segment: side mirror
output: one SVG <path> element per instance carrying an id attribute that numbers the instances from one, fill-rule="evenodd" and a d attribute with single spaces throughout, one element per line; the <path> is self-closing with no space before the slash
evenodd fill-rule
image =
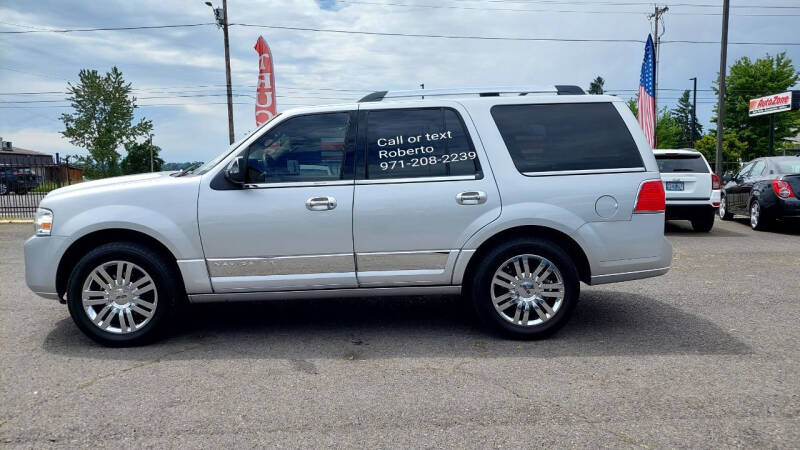
<path id="1" fill-rule="evenodd" d="M 225 170 L 225 178 L 230 182 L 239 185 L 244 185 L 246 180 L 245 179 L 245 160 L 243 156 L 238 156 L 233 160 L 229 163 Z"/>
<path id="2" fill-rule="evenodd" d="M 727 173 L 723 174 L 722 180 L 726 183 L 730 182 L 732 180 L 732 176 L 730 173 Z"/>

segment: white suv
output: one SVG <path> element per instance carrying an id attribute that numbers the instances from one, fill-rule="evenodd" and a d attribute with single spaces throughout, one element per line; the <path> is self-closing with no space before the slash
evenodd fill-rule
<path id="1" fill-rule="evenodd" d="M 693 149 L 659 149 L 654 151 L 666 193 L 666 220 L 690 220 L 694 230 L 700 232 L 707 232 L 712 229 L 716 214 L 716 209 L 720 204 L 720 178 L 714 174 L 704 156 L 699 152 Z"/>
<path id="2" fill-rule="evenodd" d="M 65 301 L 77 326 L 92 338 L 107 345 L 128 345 L 148 340 L 164 330 L 170 316 L 180 315 L 183 303 L 380 295 L 465 294 L 482 320 L 508 335 L 532 338 L 547 336 L 565 323 L 578 299 L 580 283 L 599 284 L 663 275 L 670 269 L 673 250 L 663 234 L 665 196 L 655 158 L 629 108 L 616 97 L 583 95 L 579 87 L 556 87 L 373 93 L 357 103 L 289 110 L 200 168 L 178 173 L 153 173 L 87 182 L 52 191 L 41 203 L 36 220 L 36 235 L 25 243 L 26 282 L 38 295 Z"/>

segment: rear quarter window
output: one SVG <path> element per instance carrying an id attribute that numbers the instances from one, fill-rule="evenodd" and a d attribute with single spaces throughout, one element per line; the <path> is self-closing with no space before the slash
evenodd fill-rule
<path id="1" fill-rule="evenodd" d="M 673 173 L 677 172 L 700 173 L 709 173 L 709 169 L 700 155 L 670 155 L 656 155 L 657 164 L 661 173 Z"/>
<path id="2" fill-rule="evenodd" d="M 627 127 L 612 103 L 579 103 L 565 104 L 495 105 L 490 111 L 516 168 L 523 173 L 574 171 L 599 171 L 613 169 L 642 169 L 643 163 L 639 151 Z"/>

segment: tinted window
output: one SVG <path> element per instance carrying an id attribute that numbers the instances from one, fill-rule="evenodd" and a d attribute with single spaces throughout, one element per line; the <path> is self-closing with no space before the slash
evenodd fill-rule
<path id="1" fill-rule="evenodd" d="M 348 159 L 346 141 L 349 113 L 331 113 L 302 116 L 290 119 L 266 133 L 249 147 L 248 164 L 248 182 L 256 183 L 326 181 L 342 179 L 345 164 Z"/>
<path id="2" fill-rule="evenodd" d="M 800 157 L 787 158 L 787 159 L 776 160 L 772 161 L 776 168 L 776 173 L 781 174 L 800 174 Z"/>
<path id="3" fill-rule="evenodd" d="M 668 155 L 656 155 L 656 160 L 661 173 L 681 172 L 704 173 L 709 173 L 709 170 L 705 162 L 700 155 Z"/>
<path id="4" fill-rule="evenodd" d="M 479 165 L 476 153 L 460 118 L 453 110 L 441 108 L 428 108 L 426 109 L 410 109 L 370 111 L 367 115 L 367 141 L 368 151 L 367 178 L 374 179 L 474 175 L 479 172 Z"/>
<path id="5" fill-rule="evenodd" d="M 611 103 L 587 103 L 582 104 L 500 105 L 492 107 L 491 113 L 517 169 L 521 172 L 539 172 L 581 170 L 594 170 L 644 167 L 638 149 L 621 117 Z"/>

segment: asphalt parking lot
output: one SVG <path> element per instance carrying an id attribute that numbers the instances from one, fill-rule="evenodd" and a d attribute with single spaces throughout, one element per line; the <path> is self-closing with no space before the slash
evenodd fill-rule
<path id="1" fill-rule="evenodd" d="M 666 227 L 676 251 L 672 272 L 660 278 L 583 289 L 581 302 L 570 323 L 552 339 L 535 342 L 507 341 L 486 333 L 463 312 L 457 298 L 347 299 L 192 307 L 167 340 L 147 347 L 114 350 L 98 346 L 78 332 L 63 305 L 34 296 L 24 285 L 22 245 L 32 226 L 0 224 L 0 442 L 5 448 L 54 446 L 193 447 L 461 447 L 756 447 L 797 448 L 800 436 L 800 224 L 787 224 L 769 232 L 753 232 L 743 220 L 717 223 L 710 234 L 694 234 L 686 221 Z"/>

